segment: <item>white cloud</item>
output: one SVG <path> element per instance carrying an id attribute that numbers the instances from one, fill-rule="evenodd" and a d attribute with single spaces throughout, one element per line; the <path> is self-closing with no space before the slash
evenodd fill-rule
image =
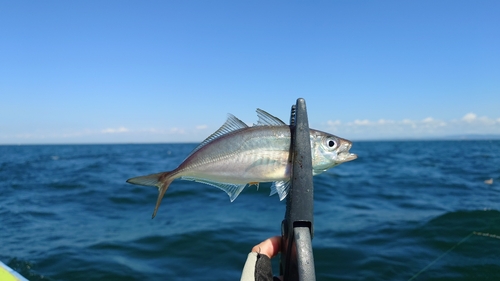
<path id="1" fill-rule="evenodd" d="M 174 128 L 170 128 L 169 133 L 174 134 L 184 134 L 186 133 L 185 129 L 181 128 L 173 127 Z"/>
<path id="2" fill-rule="evenodd" d="M 172 135 L 181 134 L 185 134 L 187 133 L 186 129 L 177 127 L 174 127 L 170 128 L 159 128 L 161 129 L 155 128 L 147 128 L 139 130 L 137 131 L 140 132 L 142 134 L 146 134 L 163 135 L 174 134 Z"/>
<path id="3" fill-rule="evenodd" d="M 477 134 L 500 134 L 500 118 L 494 119 L 486 117 L 479 117 L 473 113 L 469 113 L 457 120 L 445 121 L 429 117 L 419 120 L 404 119 L 400 120 L 379 119 L 378 121 L 374 121 L 366 119 L 357 119 L 351 122 L 329 121 L 326 123 L 327 127 L 324 131 L 329 131 L 340 136 L 350 138 L 368 139 L 385 138 L 402 138 L 441 137 L 454 135 Z"/>
<path id="4" fill-rule="evenodd" d="M 355 125 L 362 126 L 367 126 L 372 124 L 369 120 L 365 119 L 364 120 L 360 120 L 356 119 L 354 122 Z"/>
<path id="5" fill-rule="evenodd" d="M 377 123 L 381 125 L 388 124 L 393 124 L 396 122 L 392 120 L 380 119 L 379 119 Z"/>
<path id="6" fill-rule="evenodd" d="M 327 125 L 332 127 L 341 125 L 341 121 L 339 120 L 331 121 L 333 120 L 328 120 L 327 123 Z"/>
<path id="7" fill-rule="evenodd" d="M 196 129 L 199 130 L 207 129 L 209 127 L 207 125 L 203 124 L 204 125 L 200 125 L 196 126 Z"/>
<path id="8" fill-rule="evenodd" d="M 500 135 L 500 119 L 498 115 L 494 118 L 483 116 L 470 112 L 455 119 L 449 120 L 440 120 L 430 116 L 419 120 L 406 119 L 394 120 L 381 118 L 373 120 L 366 119 L 344 120 L 328 120 L 322 127 L 313 127 L 342 137 L 357 140 L 364 139 L 407 139 L 428 138 L 450 136 L 458 136 L 470 134 Z M 0 143 L 40 143 L 117 142 L 167 142 L 200 141 L 209 136 L 209 126 L 201 124 L 190 128 L 178 127 L 170 127 L 131 128 L 126 126 L 112 127 L 101 129 L 96 128 L 92 129 L 86 128 L 62 130 L 58 129 L 44 130 L 36 129 L 29 131 L 0 132 Z"/>
<path id="9" fill-rule="evenodd" d="M 496 119 L 489 118 L 485 116 L 478 117 L 476 114 L 472 113 L 467 113 L 469 114 L 464 115 L 461 120 L 470 124 L 478 124 L 491 125 L 500 124 L 500 118 Z"/>
<path id="10" fill-rule="evenodd" d="M 141 133 L 147 133 L 160 134 L 165 133 L 165 131 L 160 129 L 154 128 L 148 128 L 140 130 Z"/>
<path id="11" fill-rule="evenodd" d="M 475 119 L 476 121 L 477 115 L 473 113 L 469 113 L 464 116 L 463 116 L 462 120 L 466 122 L 470 122 L 469 123 L 474 121 Z"/>
<path id="12" fill-rule="evenodd" d="M 441 127 L 446 126 L 446 122 L 438 120 L 435 119 L 431 117 L 428 117 L 424 119 L 420 122 L 421 124 L 419 125 L 425 126 L 429 128 L 430 127 Z M 416 123 L 418 127 L 418 124 L 419 122 Z"/>
<path id="13" fill-rule="evenodd" d="M 129 132 L 129 129 L 125 127 L 122 126 L 118 128 L 109 128 L 101 130 L 101 133 L 109 134 L 118 133 L 124 133 Z"/>

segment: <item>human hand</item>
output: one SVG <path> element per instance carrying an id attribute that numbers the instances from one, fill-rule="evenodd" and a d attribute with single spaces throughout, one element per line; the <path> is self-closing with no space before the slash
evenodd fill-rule
<path id="1" fill-rule="evenodd" d="M 275 236 L 269 238 L 254 246 L 249 254 L 242 273 L 241 281 L 262 281 L 281 280 L 281 277 L 273 277 L 271 263 L 271 259 L 279 253 L 281 249 L 281 236 Z"/>
<path id="2" fill-rule="evenodd" d="M 263 241 L 257 245 L 252 248 L 252 252 L 255 252 L 261 254 L 265 254 L 267 257 L 272 258 L 278 254 L 280 252 L 281 248 L 281 236 L 275 236 L 267 239 Z"/>

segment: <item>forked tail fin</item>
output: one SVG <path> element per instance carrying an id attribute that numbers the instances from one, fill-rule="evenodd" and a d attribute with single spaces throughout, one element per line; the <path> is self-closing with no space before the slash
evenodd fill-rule
<path id="1" fill-rule="evenodd" d="M 136 185 L 155 186 L 157 187 L 159 192 L 155 208 L 152 217 L 153 218 L 155 217 L 163 197 L 169 186 L 173 180 L 170 176 L 172 172 L 165 172 L 143 176 L 137 177 L 132 178 L 127 180 L 127 183 L 136 184 Z"/>

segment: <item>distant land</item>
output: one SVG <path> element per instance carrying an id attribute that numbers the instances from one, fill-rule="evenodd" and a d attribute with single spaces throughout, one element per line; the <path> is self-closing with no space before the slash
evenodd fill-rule
<path id="1" fill-rule="evenodd" d="M 442 139 L 451 140 L 500 140 L 500 134 L 462 134 L 460 135 L 452 135 L 443 137 Z"/>
<path id="2" fill-rule="evenodd" d="M 357 142 L 360 141 L 434 141 L 457 140 L 457 141 L 464 140 L 464 141 L 471 140 L 500 140 L 500 134 L 460 134 L 458 135 L 437 136 L 427 137 L 418 137 L 410 138 L 406 137 L 398 138 L 387 138 L 365 139 L 351 139 L 349 140 Z"/>

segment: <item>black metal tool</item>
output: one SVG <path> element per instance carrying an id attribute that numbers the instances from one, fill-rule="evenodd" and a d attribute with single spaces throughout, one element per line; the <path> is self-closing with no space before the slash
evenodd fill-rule
<path id="1" fill-rule="evenodd" d="M 307 280 L 312 281 L 316 280 L 312 247 L 313 227 L 313 195 L 312 164 L 310 137 L 306 105 L 304 99 L 298 98 L 296 104 L 292 109 L 290 121 L 291 133 L 291 146 L 290 161 L 292 162 L 291 179 L 291 184 L 287 198 L 287 204 L 285 217 L 282 223 L 282 243 L 280 272 L 285 281 Z"/>

